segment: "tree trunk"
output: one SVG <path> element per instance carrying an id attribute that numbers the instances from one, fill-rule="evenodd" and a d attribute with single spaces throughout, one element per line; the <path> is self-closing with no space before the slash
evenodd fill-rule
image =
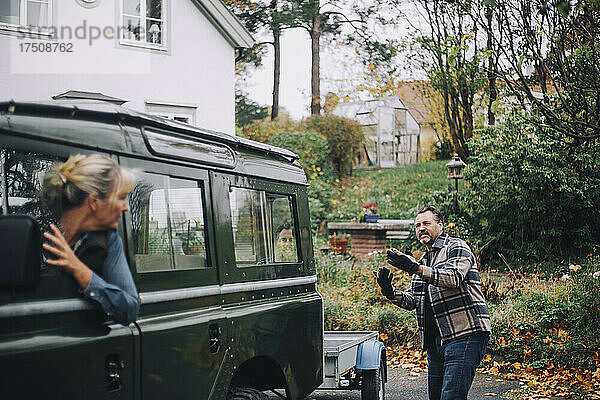
<path id="1" fill-rule="evenodd" d="M 274 38 L 273 44 L 274 52 L 274 67 L 273 86 L 272 101 L 271 116 L 271 120 L 275 120 L 278 116 L 279 112 L 279 101 L 280 79 L 280 73 L 281 53 L 280 40 L 281 32 L 278 28 L 273 30 L 273 34 Z"/>
<path id="2" fill-rule="evenodd" d="M 497 100 L 498 92 L 496 84 L 496 65 L 495 61 L 496 53 L 490 54 L 487 74 L 489 95 L 488 110 L 488 125 L 491 126 L 495 125 L 495 114 L 493 110 L 493 103 Z M 485 14 L 487 21 L 487 50 L 491 51 L 493 47 L 493 36 L 492 27 L 493 11 L 490 6 L 486 6 Z"/>
<path id="3" fill-rule="evenodd" d="M 320 99 L 320 41 L 321 31 L 320 22 L 321 20 L 319 15 L 317 15 L 313 24 L 312 29 L 309 33 L 311 38 L 311 51 L 312 55 L 311 66 L 311 115 L 320 115 L 321 110 Z"/>
<path id="4" fill-rule="evenodd" d="M 464 162 L 468 162 L 468 152 L 463 135 L 463 127 L 461 123 L 461 116 L 458 103 L 458 93 L 452 93 L 452 89 L 446 88 L 441 92 L 444 99 L 444 111 L 448 124 L 450 133 L 455 151 Z"/>

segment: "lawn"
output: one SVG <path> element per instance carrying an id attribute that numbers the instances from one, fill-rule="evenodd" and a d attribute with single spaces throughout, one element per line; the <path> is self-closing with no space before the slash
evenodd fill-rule
<path id="1" fill-rule="evenodd" d="M 413 219 L 415 208 L 420 205 L 420 200 L 426 195 L 435 191 L 448 190 L 447 170 L 445 166 L 447 161 L 443 160 L 395 168 L 357 171 L 351 176 L 343 178 L 335 188 L 332 211 L 328 216 L 328 220 L 358 220 L 363 205 L 374 202 L 378 205 L 381 218 L 392 219 Z"/>

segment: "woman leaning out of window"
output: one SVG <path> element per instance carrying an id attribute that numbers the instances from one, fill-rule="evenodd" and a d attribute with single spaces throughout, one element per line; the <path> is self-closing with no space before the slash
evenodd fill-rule
<path id="1" fill-rule="evenodd" d="M 46 263 L 63 269 L 71 275 L 79 286 L 84 296 L 98 303 L 106 314 L 124 326 L 136 320 L 139 309 L 138 294 L 127 263 L 121 239 L 116 230 L 121 214 L 128 209 L 127 196 L 135 185 L 135 176 L 133 171 L 122 167 L 108 157 L 98 154 L 89 155 L 73 155 L 66 162 L 55 165 L 45 176 L 41 193 L 42 201 L 58 217 L 59 227 L 51 223 L 51 231 L 43 233 L 47 242 L 42 245 L 51 257 L 46 258 Z"/>

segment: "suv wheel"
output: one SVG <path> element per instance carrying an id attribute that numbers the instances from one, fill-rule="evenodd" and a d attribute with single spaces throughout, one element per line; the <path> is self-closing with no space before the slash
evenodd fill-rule
<path id="1" fill-rule="evenodd" d="M 235 387 L 231 387 L 228 392 L 227 396 L 227 400 L 268 400 L 268 396 L 263 392 L 255 389 L 249 388 Z"/>

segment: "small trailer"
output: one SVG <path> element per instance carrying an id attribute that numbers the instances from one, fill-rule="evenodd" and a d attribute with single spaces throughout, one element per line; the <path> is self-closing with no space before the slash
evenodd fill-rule
<path id="1" fill-rule="evenodd" d="M 324 380 L 318 390 L 361 390 L 361 400 L 385 400 L 385 384 L 387 380 L 386 349 L 383 343 L 378 340 L 379 336 L 378 331 L 324 331 Z"/>

